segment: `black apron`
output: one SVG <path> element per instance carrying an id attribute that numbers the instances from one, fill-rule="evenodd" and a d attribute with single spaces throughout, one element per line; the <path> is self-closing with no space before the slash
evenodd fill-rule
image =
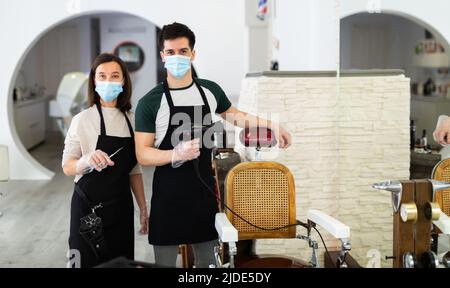
<path id="1" fill-rule="evenodd" d="M 212 173 L 212 167 L 211 150 L 202 145 L 200 151 L 200 156 L 196 160 L 186 162 L 178 168 L 172 168 L 171 163 L 156 167 L 154 174 L 149 225 L 149 243 L 155 245 L 170 245 L 189 244 L 215 240 L 218 236 L 214 226 L 215 215 L 218 211 L 218 206 L 214 195 L 204 187 L 197 177 L 194 167 L 194 161 L 198 161 L 199 172 L 206 183 L 214 190 L 214 179 Z M 211 111 L 204 91 L 194 77 L 195 83 L 201 95 L 204 105 L 200 106 L 174 106 L 167 82 L 163 83 L 165 96 L 170 109 L 169 125 L 165 137 L 158 148 L 162 150 L 170 150 L 174 148 L 171 140 L 174 130 L 187 123 L 174 124 L 172 119 L 176 113 L 186 113 L 194 124 L 194 111 L 201 112 L 200 122 L 206 117 L 207 124 L 211 124 Z"/>
<path id="2" fill-rule="evenodd" d="M 92 267 L 109 260 L 120 256 L 124 256 L 130 259 L 134 259 L 134 208 L 132 195 L 130 187 L 129 173 L 137 163 L 135 152 L 134 136 L 133 129 L 129 120 L 125 113 L 124 114 L 130 133 L 131 137 L 118 137 L 106 135 L 106 131 L 103 114 L 100 105 L 96 105 L 100 116 L 100 124 L 101 130 L 97 142 L 96 148 L 101 150 L 110 155 L 122 147 L 124 148 L 116 154 L 111 159 L 115 164 L 104 169 L 100 172 L 94 170 L 90 173 L 85 175 L 75 184 L 75 188 L 83 191 L 92 205 L 103 204 L 103 208 L 96 209 L 95 213 L 103 220 L 103 232 L 109 255 L 108 259 L 97 259 L 94 253 L 79 233 L 80 219 L 89 214 L 91 210 L 79 194 L 74 191 L 71 203 L 71 214 L 69 243 L 70 249 L 78 249 L 81 255 L 81 267 Z"/>

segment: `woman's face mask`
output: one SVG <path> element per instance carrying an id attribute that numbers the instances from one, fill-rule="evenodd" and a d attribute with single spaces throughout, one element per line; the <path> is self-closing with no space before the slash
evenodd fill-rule
<path id="1" fill-rule="evenodd" d="M 181 78 L 185 76 L 191 67 L 191 58 L 187 56 L 177 55 L 173 55 L 169 56 L 165 56 L 165 62 L 164 66 L 170 74 L 176 78 Z"/>
<path id="2" fill-rule="evenodd" d="M 117 98 L 123 90 L 124 79 L 123 72 L 120 65 L 114 61 L 101 63 L 96 69 L 95 76 L 95 90 L 104 102 L 111 102 L 117 99 Z"/>
<path id="3" fill-rule="evenodd" d="M 96 85 L 95 90 L 99 95 L 105 102 L 111 102 L 115 100 L 123 90 L 122 83 L 120 82 L 99 81 L 98 81 L 96 81 Z"/>

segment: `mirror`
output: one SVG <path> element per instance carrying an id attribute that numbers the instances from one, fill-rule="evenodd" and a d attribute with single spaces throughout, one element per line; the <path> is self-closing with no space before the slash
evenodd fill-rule
<path id="1" fill-rule="evenodd" d="M 130 72 L 134 72 L 140 69 L 143 65 L 145 56 L 143 51 L 140 46 L 133 42 L 123 42 L 114 49 L 113 53 L 124 61 L 127 67 Z"/>

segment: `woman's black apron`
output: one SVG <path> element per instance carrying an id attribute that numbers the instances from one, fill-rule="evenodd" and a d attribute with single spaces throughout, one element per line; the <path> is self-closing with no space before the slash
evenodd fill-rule
<path id="1" fill-rule="evenodd" d="M 111 158 L 115 165 L 104 169 L 100 172 L 94 170 L 90 173 L 85 175 L 75 184 L 75 188 L 83 191 L 92 205 L 102 204 L 103 208 L 96 209 L 95 213 L 103 220 L 103 232 L 109 256 L 98 260 L 94 253 L 79 233 L 80 219 L 92 212 L 89 207 L 78 193 L 74 192 L 72 197 L 69 245 L 71 249 L 79 250 L 81 257 L 81 267 L 92 267 L 109 260 L 123 255 L 129 259 L 134 259 L 134 206 L 130 186 L 129 173 L 137 163 L 135 152 L 134 136 L 133 129 L 129 120 L 125 113 L 124 114 L 130 133 L 131 137 L 118 137 L 106 135 L 106 131 L 104 119 L 100 105 L 96 105 L 100 116 L 101 133 L 98 137 L 96 148 L 101 150 L 110 155 L 122 147 L 124 148 Z"/>
<path id="2" fill-rule="evenodd" d="M 213 189 L 214 183 L 212 172 L 211 151 L 203 144 L 200 150 L 200 156 L 196 160 L 186 162 L 178 168 L 172 168 L 171 163 L 156 168 L 154 174 L 149 225 L 149 243 L 155 245 L 168 245 L 189 244 L 215 240 L 218 236 L 214 225 L 215 215 L 218 211 L 218 206 L 214 195 L 204 187 L 198 178 L 194 168 L 194 161 L 198 161 L 199 172 L 206 183 Z M 192 122 L 198 118 L 202 121 L 206 118 L 207 124 L 211 124 L 211 111 L 205 94 L 198 82 L 194 79 L 195 84 L 200 92 L 204 105 L 200 106 L 174 106 L 167 81 L 163 83 L 165 95 L 170 111 L 169 125 L 165 137 L 158 148 L 162 150 L 172 150 L 174 146 L 171 140 L 174 131 L 187 123 L 174 123 L 173 118 L 176 113 L 186 113 Z M 201 112 L 201 117 L 194 118 L 195 111 Z"/>

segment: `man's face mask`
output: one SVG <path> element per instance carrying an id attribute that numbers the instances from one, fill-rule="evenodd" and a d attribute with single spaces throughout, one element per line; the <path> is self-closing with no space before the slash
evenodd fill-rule
<path id="1" fill-rule="evenodd" d="M 190 57 L 179 55 L 173 55 L 171 56 L 165 56 L 165 63 L 164 67 L 168 70 L 168 72 L 176 78 L 180 78 L 184 77 L 191 67 L 191 64 Z"/>
<path id="2" fill-rule="evenodd" d="M 96 81 L 96 85 L 95 90 L 99 95 L 105 102 L 111 102 L 115 100 L 123 90 L 121 82 Z"/>

